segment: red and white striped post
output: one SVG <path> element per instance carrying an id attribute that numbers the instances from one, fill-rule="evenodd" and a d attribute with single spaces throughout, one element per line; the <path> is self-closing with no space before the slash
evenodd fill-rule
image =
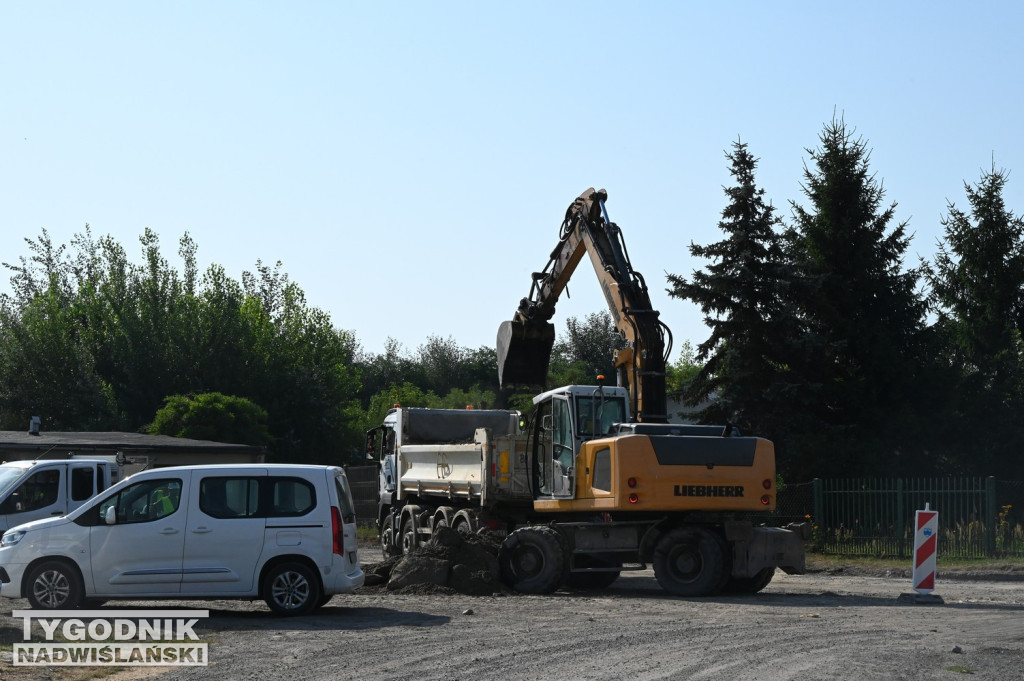
<path id="1" fill-rule="evenodd" d="M 916 510 L 915 517 L 914 567 L 912 575 L 913 588 L 919 594 L 924 595 L 931 594 L 935 587 L 936 554 L 938 531 L 938 512 L 930 510 L 930 504 L 926 503 L 924 510 Z"/>

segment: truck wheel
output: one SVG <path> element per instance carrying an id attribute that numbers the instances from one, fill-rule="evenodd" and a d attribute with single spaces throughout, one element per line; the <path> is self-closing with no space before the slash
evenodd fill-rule
<path id="1" fill-rule="evenodd" d="M 553 592 L 561 585 L 565 575 L 565 554 L 558 531 L 548 527 L 526 527 L 515 531 L 504 540 L 498 555 L 500 569 L 503 581 L 518 592 L 532 594 L 544 594 Z"/>
<path id="2" fill-rule="evenodd" d="M 74 609 L 80 607 L 84 599 L 84 588 L 79 572 L 73 567 L 64 561 L 46 561 L 35 567 L 28 575 L 25 583 L 28 600 L 34 609 Z"/>
<path id="3" fill-rule="evenodd" d="M 775 573 L 775 567 L 769 567 L 763 569 L 752 577 L 746 578 L 731 578 L 727 581 L 723 591 L 727 593 L 746 594 L 751 594 L 759 592 L 765 588 L 772 580 Z"/>
<path id="4" fill-rule="evenodd" d="M 413 527 L 413 522 L 412 518 L 407 518 L 402 525 L 400 551 L 401 555 L 408 555 L 413 549 L 417 547 L 416 536 Z"/>
<path id="5" fill-rule="evenodd" d="M 395 541 L 394 531 L 391 526 L 390 522 L 386 522 L 384 527 L 380 534 L 380 539 L 382 551 L 385 558 L 392 556 L 397 555 L 397 549 Z"/>
<path id="6" fill-rule="evenodd" d="M 268 571 L 263 581 L 262 594 L 266 603 L 275 614 L 282 616 L 295 616 L 307 614 L 319 606 L 321 602 L 321 590 L 318 578 L 308 567 L 300 563 L 289 562 L 280 564 Z"/>
<path id="7" fill-rule="evenodd" d="M 655 548 L 653 562 L 656 579 L 664 590 L 678 596 L 704 596 L 713 594 L 719 591 L 728 575 L 726 567 L 726 548 L 724 540 L 717 534 L 704 528 L 691 528 L 681 527 L 671 531 L 660 539 Z"/>

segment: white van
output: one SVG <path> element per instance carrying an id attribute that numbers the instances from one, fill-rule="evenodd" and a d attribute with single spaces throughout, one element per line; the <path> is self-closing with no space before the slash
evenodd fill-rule
<path id="1" fill-rule="evenodd" d="M 66 515 L 118 481 L 120 477 L 120 469 L 117 463 L 108 460 L 75 458 L 71 460 L 23 460 L 0 463 L 0 534 L 12 527 L 39 519 Z"/>
<path id="2" fill-rule="evenodd" d="M 144 471 L 129 477 L 65 517 L 40 520 L 10 529 L 0 540 L 0 597 L 27 598 L 35 609 L 67 609 L 108 599 L 223 598 L 264 599 L 274 614 L 301 616 L 324 604 L 334 594 L 350 592 L 363 584 L 364 578 L 358 558 L 354 509 L 344 469 L 329 466 L 255 464 L 169 467 Z"/>

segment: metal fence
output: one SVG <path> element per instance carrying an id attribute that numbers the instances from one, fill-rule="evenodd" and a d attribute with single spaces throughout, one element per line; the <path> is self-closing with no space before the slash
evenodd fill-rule
<path id="1" fill-rule="evenodd" d="M 885 557 L 908 557 L 913 553 L 914 511 L 928 507 L 939 512 L 939 555 L 970 558 L 991 557 L 1024 557 L 1024 527 L 1020 524 L 1024 509 L 1024 481 L 1000 481 L 993 478 L 962 478 L 915 479 L 881 478 L 821 480 L 786 486 L 779 494 L 776 521 L 780 524 L 800 520 L 811 520 L 813 528 L 812 548 L 824 553 Z"/>

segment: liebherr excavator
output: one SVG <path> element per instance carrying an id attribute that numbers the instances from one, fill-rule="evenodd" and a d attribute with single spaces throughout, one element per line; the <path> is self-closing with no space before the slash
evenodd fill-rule
<path id="1" fill-rule="evenodd" d="M 607 192 L 588 189 L 570 205 L 560 231 L 559 242 L 543 272 L 534 275 L 530 294 L 497 333 L 499 380 L 502 386 L 543 384 L 555 334 L 550 321 L 559 295 L 584 254 L 589 254 L 617 326 L 628 343 L 613 359 L 625 386 L 566 386 L 538 394 L 528 420 L 515 411 L 481 410 L 393 409 L 367 437 L 367 453 L 380 462 L 380 509 L 378 521 L 385 553 L 409 552 L 443 525 L 471 533 L 483 527 L 505 535 L 499 557 L 502 579 L 516 591 L 545 594 L 561 587 L 597 588 L 609 585 L 625 570 L 642 570 L 652 562 L 656 579 L 668 593 L 700 597 L 723 590 L 755 592 L 767 586 L 778 567 L 789 573 L 803 573 L 805 528 L 776 528 L 760 524 L 776 504 L 774 448 L 766 439 L 740 436 L 733 428 L 668 423 L 664 371 L 671 336 L 652 308 L 643 277 L 631 267 L 618 227 L 607 218 Z"/>

